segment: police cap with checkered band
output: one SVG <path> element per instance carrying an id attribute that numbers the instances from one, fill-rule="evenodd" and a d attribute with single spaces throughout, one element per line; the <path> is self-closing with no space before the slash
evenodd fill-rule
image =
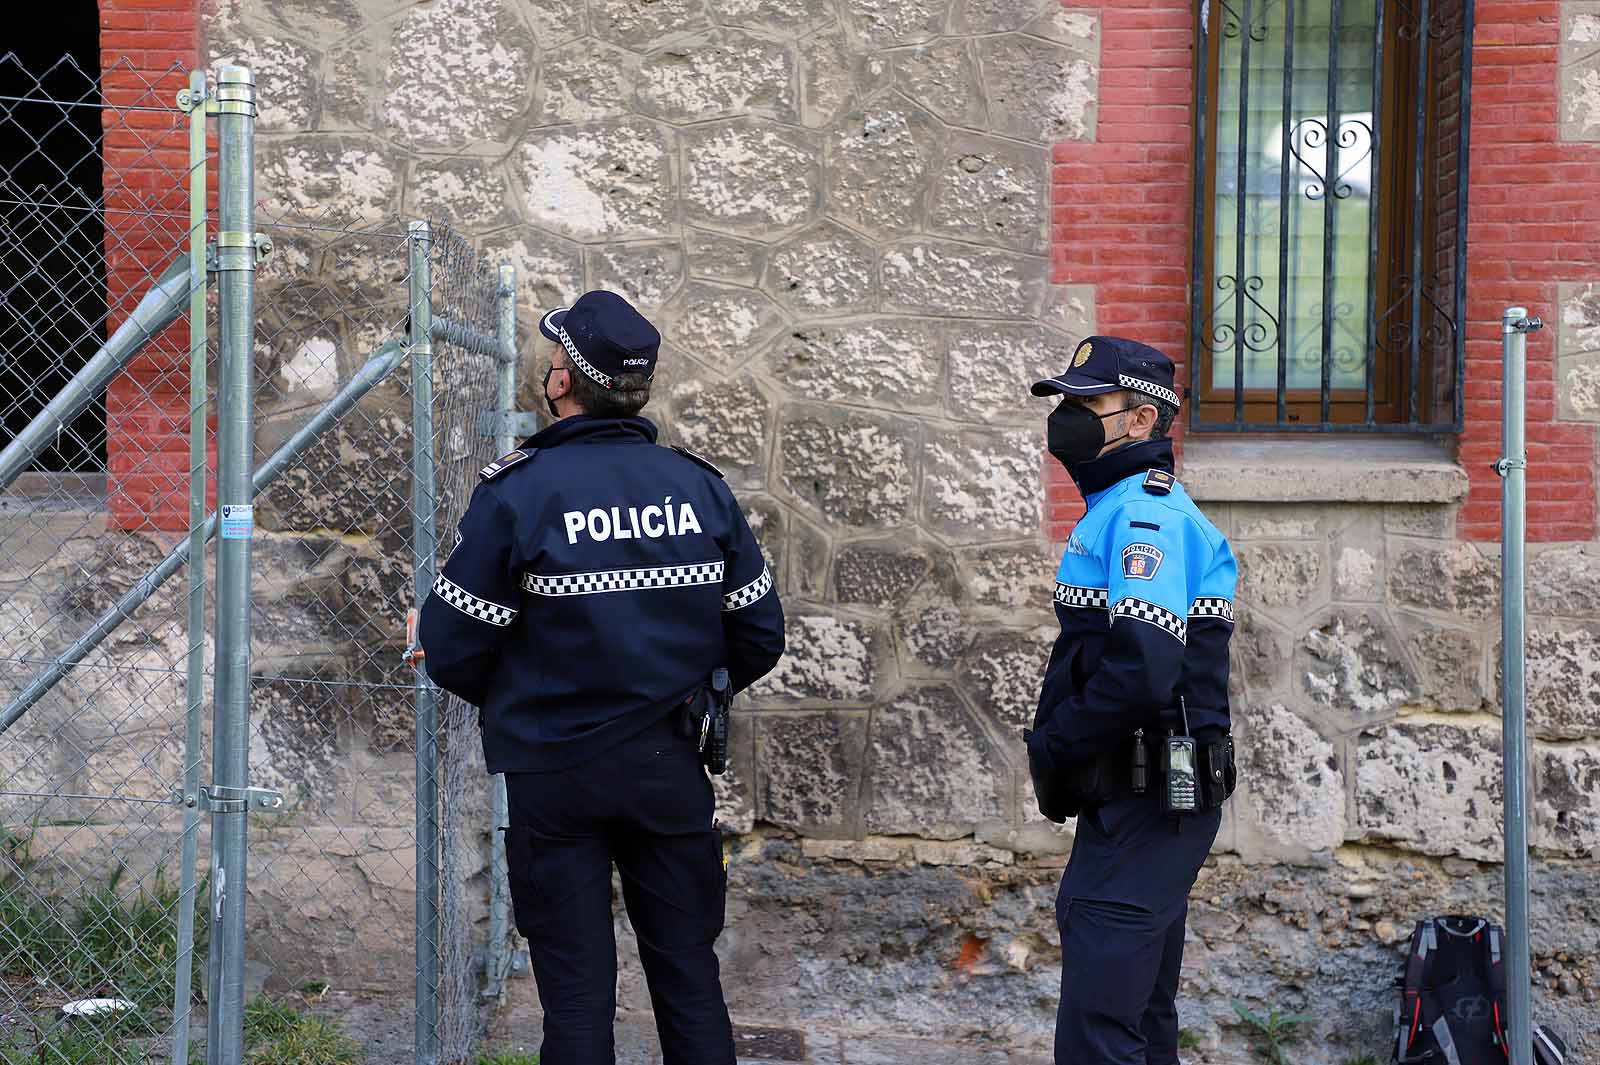
<path id="1" fill-rule="evenodd" d="M 622 296 L 608 290 L 594 290 L 585 293 L 569 307 L 549 311 L 539 321 L 539 330 L 543 336 L 562 345 L 573 365 L 602 388 L 611 388 L 616 377 L 629 373 L 638 373 L 648 379 L 653 376 L 661 338 L 657 329 Z"/>
<path id="2" fill-rule="evenodd" d="M 1171 359 L 1153 347 L 1125 338 L 1106 336 L 1092 336 L 1082 341 L 1075 350 L 1067 370 L 1056 376 L 1032 384 L 1031 391 L 1036 397 L 1057 394 L 1092 396 L 1120 390 L 1137 391 L 1176 407 L 1180 406 L 1180 397 L 1175 386 L 1175 368 Z"/>

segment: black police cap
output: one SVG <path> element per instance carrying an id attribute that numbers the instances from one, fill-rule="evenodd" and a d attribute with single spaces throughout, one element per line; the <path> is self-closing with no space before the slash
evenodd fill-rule
<path id="1" fill-rule="evenodd" d="M 616 377 L 626 373 L 639 373 L 651 379 L 656 364 L 661 337 L 656 328 L 622 296 L 608 290 L 594 290 L 583 294 L 570 308 L 558 308 L 545 314 L 537 326 L 543 336 L 561 344 L 574 365 L 588 377 L 603 387 L 611 388 Z"/>
<path id="2" fill-rule="evenodd" d="M 1133 390 L 1149 395 L 1176 407 L 1180 405 L 1180 397 L 1175 385 L 1175 367 L 1171 359 L 1153 347 L 1125 338 L 1094 335 L 1081 342 L 1075 351 L 1068 369 L 1054 377 L 1032 384 L 1031 393 L 1036 396 L 1063 394 L 1090 396 L 1121 390 Z"/>

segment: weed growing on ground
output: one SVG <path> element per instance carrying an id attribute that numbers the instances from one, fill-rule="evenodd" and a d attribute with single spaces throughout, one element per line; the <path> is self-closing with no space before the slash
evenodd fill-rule
<path id="1" fill-rule="evenodd" d="M 177 951 L 177 921 L 181 892 L 157 868 L 151 885 L 130 893 L 122 889 L 123 870 L 119 867 L 103 885 L 74 899 L 46 898 L 26 878 L 34 862 L 31 854 L 32 834 L 23 835 L 7 830 L 0 838 L 0 928 L 6 929 L 4 952 L 0 956 L 0 981 L 15 989 L 30 988 L 35 1000 L 17 1005 L 33 1008 L 39 1018 L 12 1024 L 13 1034 L 0 1042 L 0 1065 L 44 1060 L 65 1065 L 112 1065 L 143 1060 L 143 1047 L 135 1041 L 161 1034 L 170 1018 Z M 88 998 L 117 998 L 131 1003 L 133 1008 L 102 1018 L 64 1018 L 56 1012 L 63 1002 Z M 195 907 L 195 940 L 191 980 L 195 1000 L 203 993 L 204 960 L 208 939 L 207 913 L 204 905 Z M 204 899 L 207 889 L 201 884 L 195 898 Z"/>
<path id="2" fill-rule="evenodd" d="M 1281 1013 L 1274 1009 L 1264 1017 L 1237 1000 L 1231 1000 L 1232 1007 L 1252 1032 L 1252 1049 L 1265 1061 L 1275 1065 L 1290 1065 L 1285 1048 L 1299 1041 L 1307 1034 L 1306 1030 L 1314 1021 L 1313 1016 Z"/>
<path id="3" fill-rule="evenodd" d="M 258 995 L 246 1005 L 244 1023 L 245 1065 L 359 1065 L 364 1059 L 364 1052 L 343 1030 L 337 1022 L 301 1012 L 286 1004 Z"/>
<path id="4" fill-rule="evenodd" d="M 1190 1029 L 1183 1028 L 1179 1029 L 1177 1045 L 1179 1049 L 1196 1050 L 1201 1048 L 1201 1041 L 1199 1035 Z"/>

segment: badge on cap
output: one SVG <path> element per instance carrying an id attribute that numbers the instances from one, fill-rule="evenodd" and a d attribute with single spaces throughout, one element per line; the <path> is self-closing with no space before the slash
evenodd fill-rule
<path id="1" fill-rule="evenodd" d="M 1093 351 L 1091 342 L 1085 340 L 1080 346 L 1070 367 L 1074 369 L 1081 367 L 1092 357 Z"/>
<path id="2" fill-rule="evenodd" d="M 1150 544 L 1134 543 L 1125 548 L 1121 555 L 1124 578 L 1130 579 L 1149 580 L 1153 579 L 1165 555 L 1161 550 Z"/>

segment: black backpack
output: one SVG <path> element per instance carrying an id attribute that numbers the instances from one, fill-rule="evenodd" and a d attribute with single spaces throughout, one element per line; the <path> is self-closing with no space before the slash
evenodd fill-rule
<path id="1" fill-rule="evenodd" d="M 1509 1058 L 1506 1030 L 1506 974 L 1504 962 L 1505 930 L 1483 917 L 1451 915 L 1419 920 L 1410 940 L 1401 974 L 1395 981 L 1401 992 L 1395 1011 L 1396 1034 L 1392 1062 L 1403 1065 L 1505 1065 Z M 1536 1061 L 1543 1065 L 1564 1065 L 1567 1048 L 1558 1036 L 1537 1025 L 1532 1034 Z"/>
<path id="2" fill-rule="evenodd" d="M 1411 937 L 1399 982 L 1400 996 L 1396 1009 L 1396 1039 L 1392 1061 L 1400 1065 L 1502 1065 L 1506 1062 L 1504 928 L 1482 917 L 1443 916 L 1419 920 Z"/>

